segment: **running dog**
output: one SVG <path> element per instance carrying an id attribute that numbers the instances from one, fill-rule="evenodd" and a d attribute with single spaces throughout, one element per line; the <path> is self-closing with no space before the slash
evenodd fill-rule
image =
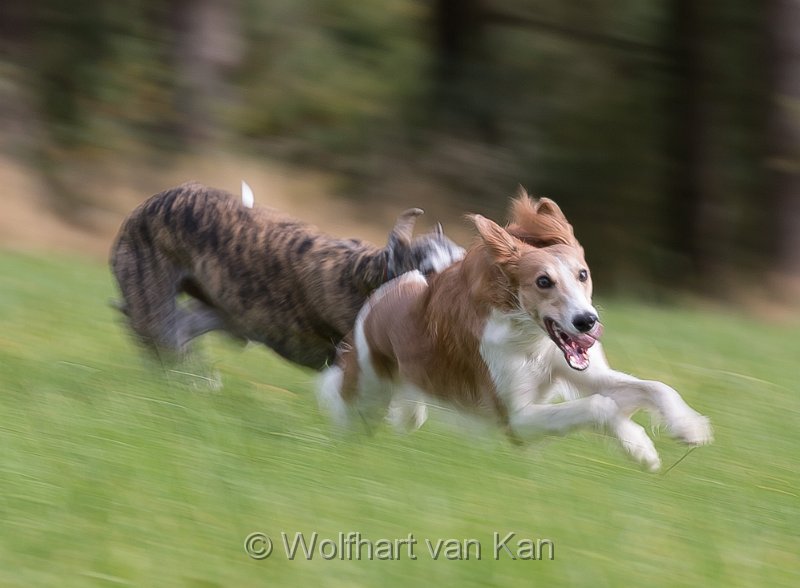
<path id="1" fill-rule="evenodd" d="M 337 344 L 352 329 L 357 313 L 371 292 L 383 283 L 412 269 L 430 275 L 464 256 L 464 250 L 445 237 L 439 224 L 434 231 L 412 239 L 413 225 L 423 210 L 412 208 L 401 214 L 389 235 L 388 244 L 382 249 L 357 239 L 339 239 L 324 234 L 312 226 L 268 208 L 252 206 L 252 198 L 243 200 L 226 192 L 190 182 L 155 195 L 135 209 L 124 221 L 112 250 L 110 264 L 123 298 L 119 306 L 137 337 L 162 358 L 175 359 L 186 354 L 190 340 L 212 330 L 223 330 L 240 339 L 261 342 L 294 363 L 320 370 L 334 358 Z M 178 302 L 182 293 L 191 299 L 184 305 Z"/>
<path id="2" fill-rule="evenodd" d="M 321 405 L 342 425 L 365 422 L 373 425 L 385 417 L 404 429 L 418 428 L 427 418 L 425 402 L 441 402 L 495 421 L 515 441 L 533 440 L 545 435 L 562 435 L 585 427 L 601 427 L 618 440 L 625 452 L 651 472 L 660 469 L 660 457 L 644 429 L 629 417 L 641 408 L 652 412 L 664 422 L 671 436 L 694 446 L 712 442 L 709 420 L 689 407 L 675 390 L 661 382 L 641 380 L 610 368 L 598 341 L 602 328 L 591 300 L 592 282 L 582 249 L 561 209 L 550 199 L 531 200 L 524 192 L 512 203 L 512 224 L 505 229 L 478 214 L 470 217 L 480 237 L 463 258 L 437 275 L 425 276 L 419 272 L 408 273 L 382 286 L 368 300 L 356 319 L 354 332 L 340 348 L 336 363 L 321 374 L 318 390 Z M 567 400 L 554 404 L 559 395 Z"/>

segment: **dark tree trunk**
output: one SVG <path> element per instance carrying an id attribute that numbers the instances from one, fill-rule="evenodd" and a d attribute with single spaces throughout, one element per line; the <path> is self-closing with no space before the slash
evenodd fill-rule
<path id="1" fill-rule="evenodd" d="M 214 138 L 219 132 L 219 104 L 226 92 L 224 77 L 225 68 L 239 63 L 243 52 L 238 14 L 239 2 L 228 0 L 179 0 L 173 4 L 173 24 L 175 35 L 173 47 L 176 73 L 179 79 L 176 100 L 177 110 L 182 114 L 179 129 L 185 140 L 203 142 Z"/>
<path id="2" fill-rule="evenodd" d="M 433 10 L 433 50 L 434 58 L 433 91 L 434 112 L 437 122 L 455 128 L 470 127 L 486 141 L 496 141 L 496 125 L 492 99 L 491 74 L 485 35 L 487 22 L 487 17 L 482 0 L 436 0 Z"/>
<path id="3" fill-rule="evenodd" d="M 726 203 L 715 167 L 718 161 L 714 129 L 714 107 L 711 89 L 713 70 L 709 49 L 712 19 L 705 4 L 694 0 L 675 0 L 672 4 L 673 26 L 667 31 L 672 40 L 674 85 L 669 95 L 667 121 L 668 157 L 667 230 L 667 245 L 678 257 L 678 262 L 672 268 L 671 273 L 689 277 L 680 281 L 705 290 L 714 290 L 720 272 L 728 261 L 731 228 L 725 210 Z"/>
<path id="4" fill-rule="evenodd" d="M 774 232 L 774 248 L 777 270 L 794 278 L 800 278 L 800 3 L 796 0 L 771 0 L 767 23 L 771 52 L 771 87 L 768 166 L 771 180 Z"/>

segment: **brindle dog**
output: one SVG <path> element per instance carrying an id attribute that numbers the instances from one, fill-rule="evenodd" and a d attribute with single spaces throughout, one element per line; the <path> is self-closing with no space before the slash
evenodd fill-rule
<path id="1" fill-rule="evenodd" d="M 226 192 L 190 182 L 151 197 L 131 213 L 124 222 L 113 247 L 110 262 L 124 300 L 118 307 L 127 315 L 131 328 L 146 346 L 156 351 L 161 359 L 183 357 L 191 340 L 211 330 L 223 330 L 238 338 L 261 342 L 295 363 L 319 370 L 335 358 L 336 346 L 353 326 L 357 313 L 371 292 L 383 283 L 415 268 L 426 274 L 440 271 L 464 255 L 464 250 L 445 237 L 440 225 L 432 232 L 412 239 L 413 225 L 423 210 L 412 208 L 401 214 L 383 249 L 356 239 L 334 238 L 305 223 L 268 208 L 246 208 L 240 199 Z M 189 300 L 180 304 L 178 296 L 188 294 Z"/>

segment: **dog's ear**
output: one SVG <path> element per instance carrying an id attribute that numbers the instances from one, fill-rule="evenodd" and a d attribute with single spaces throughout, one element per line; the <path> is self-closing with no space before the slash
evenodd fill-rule
<path id="1" fill-rule="evenodd" d="M 423 210 L 418 208 L 412 208 L 403 212 L 398 218 L 389 236 L 389 245 L 391 248 L 399 246 L 406 246 L 410 245 L 412 239 L 414 226 L 417 217 L 423 214 Z"/>
<path id="2" fill-rule="evenodd" d="M 476 214 L 467 216 L 475 225 L 482 241 L 496 262 L 504 265 L 513 264 L 518 260 L 520 255 L 519 242 L 501 227 L 489 219 L 480 215 Z"/>
<path id="3" fill-rule="evenodd" d="M 555 217 L 564 220 L 566 223 L 566 218 L 559 206 L 552 200 L 543 196 L 536 203 L 536 212 L 541 215 Z"/>
<path id="4" fill-rule="evenodd" d="M 443 226 L 441 222 L 437 222 L 434 229 L 434 234 L 438 237 L 443 237 L 444 235 Z"/>
<path id="5" fill-rule="evenodd" d="M 414 227 L 417 217 L 424 213 L 420 208 L 412 208 L 403 212 L 398 218 L 392 230 L 389 235 L 387 247 L 388 254 L 387 267 L 388 276 L 394 277 L 411 270 L 415 269 L 411 245 Z"/>

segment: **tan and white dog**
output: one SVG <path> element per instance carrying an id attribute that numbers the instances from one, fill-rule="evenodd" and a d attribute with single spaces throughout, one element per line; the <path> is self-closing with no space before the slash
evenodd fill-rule
<path id="1" fill-rule="evenodd" d="M 369 298 L 358 315 L 352 336 L 340 347 L 336 363 L 321 374 L 318 391 L 321 404 L 340 423 L 377 423 L 385 417 L 407 430 L 419 427 L 427 417 L 425 402 L 444 403 L 494 420 L 516 442 L 550 435 L 562 435 L 581 428 L 600 427 L 616 438 L 627 453 L 651 472 L 660 469 L 660 457 L 644 429 L 629 417 L 640 409 L 647 409 L 664 422 L 671 436 L 691 445 L 707 444 L 713 439 L 708 419 L 690 408 L 674 389 L 660 382 L 641 380 L 610 368 L 598 341 L 602 328 L 591 301 L 592 283 L 583 252 L 559 206 L 547 198 L 534 202 L 524 193 L 512 203 L 512 223 L 505 229 L 479 215 L 471 216 L 480 237 L 463 260 L 428 278 L 412 271 L 382 286 Z"/>

